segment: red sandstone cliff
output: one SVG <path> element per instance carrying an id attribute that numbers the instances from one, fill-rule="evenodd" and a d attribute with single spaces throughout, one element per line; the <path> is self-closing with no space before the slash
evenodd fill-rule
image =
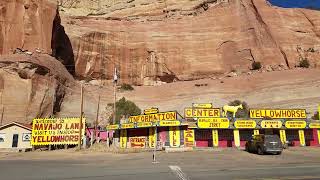
<path id="1" fill-rule="evenodd" d="M 271 6 L 264 0 L 234 0 L 224 1 L 220 0 L 202 1 L 159 1 L 155 3 L 143 1 L 132 1 L 128 2 L 118 1 L 113 5 L 105 6 L 109 8 L 97 9 L 99 3 L 86 7 L 80 5 L 87 2 L 85 1 L 71 3 L 67 0 L 61 0 L 65 17 L 63 22 L 66 28 L 66 32 L 70 36 L 75 56 L 76 68 L 76 74 L 81 77 L 88 77 L 97 78 L 102 77 L 111 78 L 114 66 L 117 66 L 120 71 L 122 81 L 137 84 L 153 84 L 158 81 L 191 80 L 228 72 L 232 70 L 249 71 L 252 61 L 260 61 L 264 67 L 275 70 L 287 68 L 293 68 L 298 65 L 301 58 L 308 58 L 313 67 L 319 66 L 320 22 L 320 12 L 302 9 L 285 9 Z M 72 16 L 74 8 L 70 10 L 67 6 L 72 6 L 76 8 L 88 8 L 91 16 L 85 17 Z"/>

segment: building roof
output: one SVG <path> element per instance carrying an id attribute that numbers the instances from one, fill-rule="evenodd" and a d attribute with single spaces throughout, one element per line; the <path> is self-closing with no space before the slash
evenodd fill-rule
<path id="1" fill-rule="evenodd" d="M 28 124 L 15 122 L 11 122 L 11 123 L 6 124 L 2 126 L 0 126 L 0 130 L 3 129 L 4 129 L 10 126 L 15 125 L 28 130 L 32 131 L 32 125 Z"/>

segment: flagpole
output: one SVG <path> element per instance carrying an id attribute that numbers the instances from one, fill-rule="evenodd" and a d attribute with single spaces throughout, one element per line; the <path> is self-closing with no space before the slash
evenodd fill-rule
<path id="1" fill-rule="evenodd" d="M 113 115 L 114 113 L 113 118 L 113 124 L 117 123 L 116 122 L 116 87 L 118 79 L 117 74 L 117 70 L 115 66 L 114 75 L 114 100 Z"/>

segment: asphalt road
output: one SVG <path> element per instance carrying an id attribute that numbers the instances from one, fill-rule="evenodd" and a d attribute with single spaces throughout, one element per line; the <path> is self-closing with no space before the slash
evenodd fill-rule
<path id="1" fill-rule="evenodd" d="M 216 180 L 232 179 L 235 180 L 249 180 L 253 179 L 264 180 L 275 180 L 279 179 L 290 180 L 313 180 L 320 179 L 320 154 L 316 152 L 309 153 L 304 150 L 284 152 L 281 156 L 266 155 L 268 156 L 260 156 L 235 150 L 231 150 L 215 152 L 196 152 L 174 153 L 158 153 L 158 159 L 159 163 L 152 163 L 152 153 L 138 153 L 115 156 L 111 154 L 99 154 L 89 157 L 85 154 L 70 158 L 67 156 L 62 159 L 60 154 L 56 159 L 53 157 L 40 159 L 38 158 L 5 158 L 0 161 L 0 180 L 79 180 L 83 179 L 98 180 L 196 180 Z"/>

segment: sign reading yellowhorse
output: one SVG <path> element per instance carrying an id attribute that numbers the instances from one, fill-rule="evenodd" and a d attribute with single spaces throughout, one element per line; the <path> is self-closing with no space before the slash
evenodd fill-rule
<path id="1" fill-rule="evenodd" d="M 139 122 L 137 123 L 136 124 L 137 129 L 138 128 L 142 128 L 151 127 L 153 126 L 153 123 L 151 122 Z"/>
<path id="2" fill-rule="evenodd" d="M 128 129 L 133 128 L 136 126 L 132 123 L 127 123 L 125 124 L 121 124 L 121 129 Z"/>
<path id="3" fill-rule="evenodd" d="M 291 121 L 286 121 L 285 123 L 285 127 L 289 129 L 302 129 L 306 128 L 307 123 L 306 122 L 306 121 L 297 120 L 293 120 Z"/>
<path id="4" fill-rule="evenodd" d="M 45 118 L 46 119 L 34 119 L 33 122 L 32 134 L 31 143 L 33 145 L 52 145 L 73 144 L 78 144 L 79 138 L 79 132 L 81 124 L 80 123 L 80 118 L 53 118 L 49 119 Z M 84 135 L 85 123 L 85 118 L 83 118 L 82 121 L 82 135 Z"/>
<path id="5" fill-rule="evenodd" d="M 176 120 L 174 121 L 160 121 L 159 124 L 161 126 L 180 126 L 181 122 Z"/>
<path id="6" fill-rule="evenodd" d="M 311 128 L 320 129 L 320 123 L 318 122 L 312 122 L 309 124 L 309 128 Z"/>
<path id="7" fill-rule="evenodd" d="M 256 128 L 256 121 L 252 120 L 236 120 L 234 124 L 235 128 L 240 129 L 251 129 Z"/>
<path id="8" fill-rule="evenodd" d="M 220 109 L 218 108 L 186 108 L 185 111 L 185 118 L 216 118 L 220 117 Z"/>
<path id="9" fill-rule="evenodd" d="M 130 116 L 128 120 L 130 123 L 139 122 L 154 122 L 166 120 L 176 120 L 177 118 L 177 113 L 174 111 L 170 112 L 164 112 L 155 114 L 141 115 L 134 116 Z"/>
<path id="10" fill-rule="evenodd" d="M 119 129 L 119 124 L 114 124 L 116 125 L 108 125 L 107 128 L 109 130 L 114 130 Z"/>
<path id="11" fill-rule="evenodd" d="M 198 128 L 213 129 L 229 128 L 230 123 L 228 119 L 226 118 L 199 118 L 197 124 L 198 124 Z"/>
<path id="12" fill-rule="evenodd" d="M 281 119 L 300 118 L 307 118 L 305 109 L 250 109 L 250 118 L 262 118 L 269 117 L 273 119 Z"/>
<path id="13" fill-rule="evenodd" d="M 282 127 L 282 121 L 278 120 L 262 120 L 260 126 L 261 124 L 261 128 L 277 128 L 275 129 L 280 128 Z"/>
<path id="14" fill-rule="evenodd" d="M 154 114 L 159 113 L 159 109 L 157 108 L 151 108 L 149 109 L 145 109 L 144 112 L 145 115 L 152 114 Z"/>
<path id="15" fill-rule="evenodd" d="M 192 107 L 197 108 L 212 108 L 213 107 L 212 103 L 193 103 Z"/>

